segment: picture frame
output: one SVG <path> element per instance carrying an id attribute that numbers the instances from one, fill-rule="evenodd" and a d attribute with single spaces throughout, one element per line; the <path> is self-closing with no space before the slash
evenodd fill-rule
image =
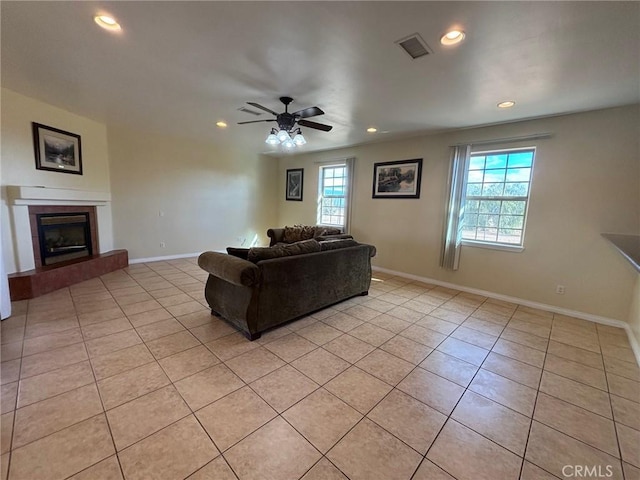
<path id="1" fill-rule="evenodd" d="M 303 183 L 304 169 L 300 168 L 301 169 L 286 169 L 286 201 L 303 201 Z"/>
<path id="2" fill-rule="evenodd" d="M 395 198 L 416 199 L 420 198 L 422 159 L 415 159 L 374 163 L 373 174 L 373 187 L 372 198 Z"/>
<path id="3" fill-rule="evenodd" d="M 81 175 L 83 174 L 81 140 L 81 136 L 76 134 L 38 123 L 32 122 L 33 135 L 36 169 Z"/>

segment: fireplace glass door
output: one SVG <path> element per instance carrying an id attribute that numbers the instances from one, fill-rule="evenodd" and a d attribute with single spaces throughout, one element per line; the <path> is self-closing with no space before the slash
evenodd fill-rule
<path id="1" fill-rule="evenodd" d="M 92 251 L 89 218 L 89 213 L 71 213 L 67 214 L 41 214 L 37 215 L 39 241 L 40 245 L 42 264 L 47 265 L 79 258 L 91 255 Z"/>

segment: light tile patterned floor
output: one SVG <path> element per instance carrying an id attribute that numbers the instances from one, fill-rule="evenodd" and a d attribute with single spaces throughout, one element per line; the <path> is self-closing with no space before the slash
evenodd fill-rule
<path id="1" fill-rule="evenodd" d="M 640 479 L 640 372 L 623 330 L 387 275 L 376 275 L 368 297 L 358 297 L 271 331 L 252 343 L 223 321 L 211 316 L 203 296 L 205 275 L 192 259 L 136 265 L 30 301 L 14 303 L 14 315 L 2 323 L 1 378 L 1 479 L 183 479 L 417 479 L 489 480 L 576 478 L 577 467 L 618 479 Z"/>

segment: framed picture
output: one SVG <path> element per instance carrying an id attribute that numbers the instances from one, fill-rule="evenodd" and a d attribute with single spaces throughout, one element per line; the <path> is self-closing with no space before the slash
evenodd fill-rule
<path id="1" fill-rule="evenodd" d="M 373 191 L 372 198 L 420 198 L 420 193 L 421 177 L 422 159 L 413 159 L 411 160 L 406 160 L 376 163 L 374 164 L 373 181 Z"/>
<path id="2" fill-rule="evenodd" d="M 36 169 L 54 171 L 58 172 L 82 175 L 82 164 L 81 141 L 81 136 L 52 127 L 32 122 L 36 167 Z"/>
<path id="3" fill-rule="evenodd" d="M 287 169 L 286 174 L 286 200 L 295 201 L 303 201 L 303 173 L 304 169 Z"/>

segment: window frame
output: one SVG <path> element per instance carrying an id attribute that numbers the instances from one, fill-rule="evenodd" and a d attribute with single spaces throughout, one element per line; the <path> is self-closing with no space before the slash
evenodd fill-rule
<path id="1" fill-rule="evenodd" d="M 470 152 L 464 173 L 462 207 L 466 216 L 468 212 L 466 209 L 468 201 L 480 201 L 484 200 L 501 202 L 510 201 L 524 201 L 525 204 L 522 216 L 522 227 L 519 244 L 488 240 L 469 239 L 462 236 L 463 229 L 460 230 L 460 245 L 485 248 L 515 252 L 520 252 L 524 250 L 524 246 L 531 194 L 533 182 L 533 174 L 537 150 L 535 146 L 522 147 L 484 150 Z M 527 194 L 526 196 L 483 196 L 481 195 L 467 196 L 467 189 L 471 160 L 475 156 L 488 156 L 493 154 L 516 153 L 518 152 L 532 152 L 530 171 Z M 504 181 L 499 183 L 506 183 L 506 171 Z M 483 168 L 483 176 L 487 169 Z M 508 166 L 505 166 L 505 170 L 508 170 Z M 503 216 L 500 212 L 497 216 Z"/>
<path id="2" fill-rule="evenodd" d="M 318 198 L 317 224 L 321 226 L 334 227 L 341 228 L 344 232 L 347 226 L 348 204 L 349 198 L 349 170 L 347 161 L 338 161 L 319 165 Z M 324 196 L 325 169 L 334 169 L 336 168 L 344 168 L 344 177 L 343 195 Z M 334 224 L 322 222 L 323 214 L 322 210 L 324 206 L 322 201 L 326 198 L 339 198 L 343 199 L 343 206 L 335 208 L 342 208 L 342 224 Z"/>

